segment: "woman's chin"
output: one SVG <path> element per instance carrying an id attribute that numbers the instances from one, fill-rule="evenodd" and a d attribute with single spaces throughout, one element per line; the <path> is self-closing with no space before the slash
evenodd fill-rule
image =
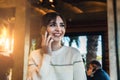
<path id="1" fill-rule="evenodd" d="M 58 42 L 62 40 L 61 38 L 53 38 L 53 39 L 54 42 Z"/>

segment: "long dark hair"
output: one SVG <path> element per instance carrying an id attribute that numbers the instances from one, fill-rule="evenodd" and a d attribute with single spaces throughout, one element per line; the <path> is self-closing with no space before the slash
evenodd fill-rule
<path id="1" fill-rule="evenodd" d="M 44 27 L 42 26 L 46 27 L 49 23 L 51 20 L 56 20 L 56 17 L 59 16 L 61 17 L 65 25 L 66 28 L 66 21 L 64 17 L 60 14 L 57 12 L 48 12 L 50 13 L 46 13 L 46 14 L 42 16 L 41 20 L 40 27 Z"/>

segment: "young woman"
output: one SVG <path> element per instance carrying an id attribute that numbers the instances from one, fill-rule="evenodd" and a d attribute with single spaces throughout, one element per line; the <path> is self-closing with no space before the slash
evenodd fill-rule
<path id="1" fill-rule="evenodd" d="M 86 77 L 84 65 L 82 59 L 80 52 L 76 49 L 72 47 L 63 46 L 61 42 L 62 39 L 65 33 L 66 27 L 66 23 L 64 18 L 58 13 L 54 12 L 51 12 L 46 14 L 42 17 L 42 21 L 41 25 L 42 29 L 41 28 L 42 39 L 41 48 L 36 50 L 32 52 L 31 53 L 29 57 L 28 70 L 28 75 L 27 80 L 86 80 Z M 44 35 L 44 31 L 45 29 L 45 33 Z"/>

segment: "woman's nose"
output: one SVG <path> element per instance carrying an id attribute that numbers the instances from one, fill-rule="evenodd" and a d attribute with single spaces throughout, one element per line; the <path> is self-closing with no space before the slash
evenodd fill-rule
<path id="1" fill-rule="evenodd" d="M 58 24 L 56 27 L 56 30 L 61 30 L 61 28 Z"/>

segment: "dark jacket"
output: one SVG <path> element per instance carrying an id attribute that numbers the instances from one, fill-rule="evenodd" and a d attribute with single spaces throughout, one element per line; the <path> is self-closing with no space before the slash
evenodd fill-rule
<path id="1" fill-rule="evenodd" d="M 110 78 L 108 74 L 102 69 L 100 69 L 96 70 L 96 71 L 93 75 L 93 77 L 87 76 L 87 80 L 110 80 Z"/>

